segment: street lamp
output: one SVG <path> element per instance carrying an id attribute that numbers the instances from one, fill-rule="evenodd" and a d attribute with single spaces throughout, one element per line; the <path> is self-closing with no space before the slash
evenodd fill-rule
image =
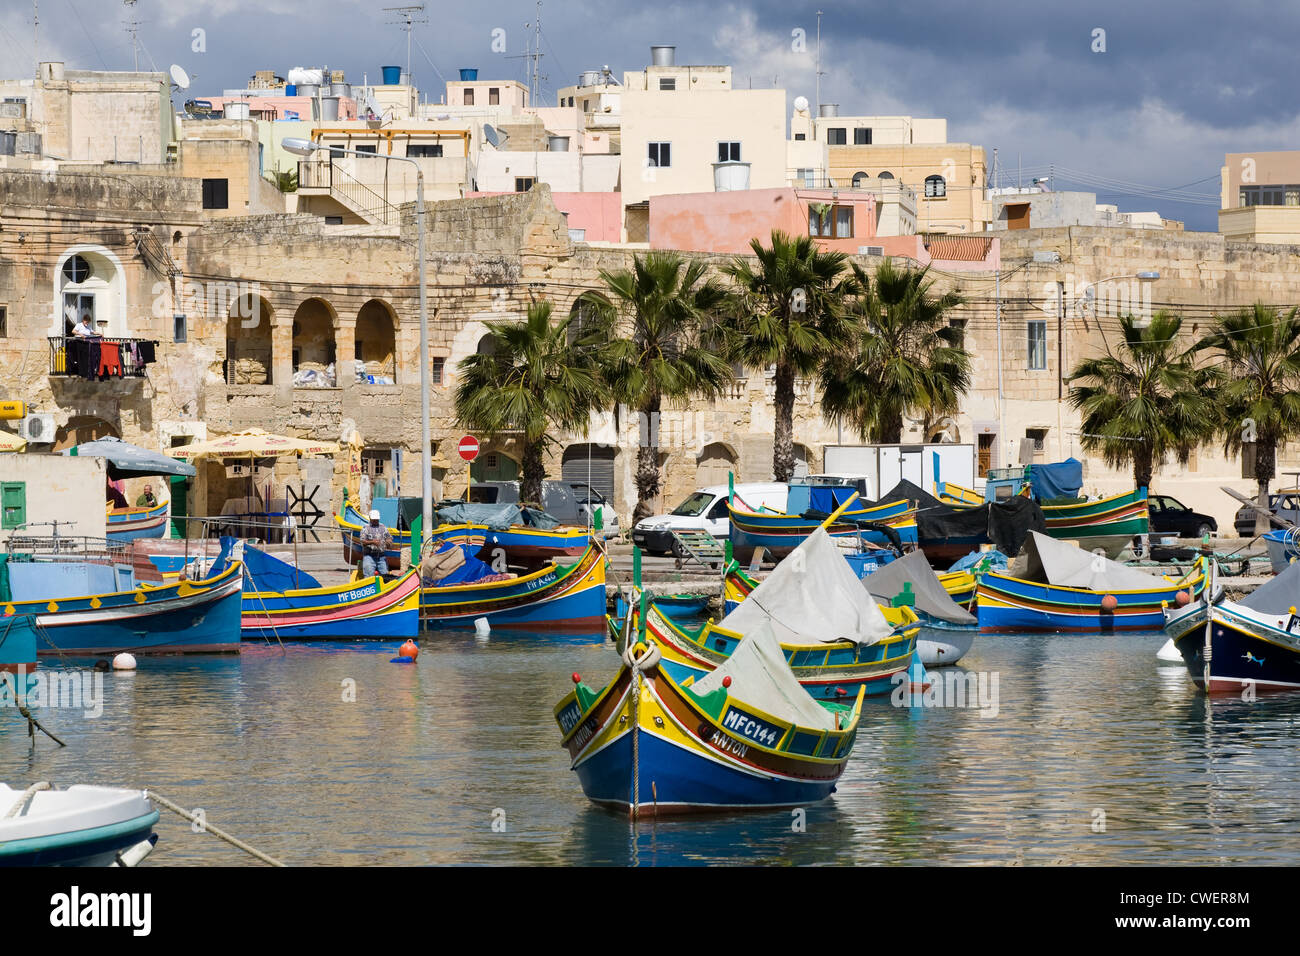
<path id="1" fill-rule="evenodd" d="M 427 288 L 426 281 L 423 171 L 416 159 L 388 155 L 385 159 L 411 163 L 416 169 L 416 212 L 419 297 L 420 358 L 422 461 L 422 515 L 421 538 L 415 553 L 420 555 L 424 538 L 432 527 L 431 448 L 430 421 L 430 376 L 428 346 Z M 308 157 L 323 147 L 319 142 L 298 138 L 283 138 L 280 145 L 287 151 L 297 156 Z M 375 153 L 330 146 L 332 152 L 375 158 Z"/>
<path id="2" fill-rule="evenodd" d="M 1081 292 L 1081 297 L 1089 302 L 1093 301 L 1095 294 L 1095 287 L 1104 283 L 1124 279 L 1136 279 L 1140 282 L 1153 282 L 1160 278 L 1160 272 L 1152 269 L 1131 274 L 1111 276 L 1088 283 L 1083 286 Z"/>

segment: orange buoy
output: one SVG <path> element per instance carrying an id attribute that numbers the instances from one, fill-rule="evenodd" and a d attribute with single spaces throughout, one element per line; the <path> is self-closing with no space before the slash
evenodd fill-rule
<path id="1" fill-rule="evenodd" d="M 723 678 L 722 684 L 724 688 L 730 688 L 732 680 L 729 675 Z"/>
<path id="2" fill-rule="evenodd" d="M 1175 603 L 1180 607 L 1186 606 L 1192 600 L 1190 595 L 1187 591 L 1180 590 L 1175 597 Z"/>
<path id="3" fill-rule="evenodd" d="M 1118 600 L 1114 595 L 1108 594 L 1102 598 L 1101 605 L 1102 609 L 1107 612 L 1114 612 L 1118 606 Z"/>
<path id="4" fill-rule="evenodd" d="M 399 650 L 400 656 L 407 657 L 414 659 L 418 657 L 419 649 L 415 642 L 409 639 L 402 644 Z"/>
<path id="5" fill-rule="evenodd" d="M 574 672 L 571 676 L 572 677 L 572 681 L 575 685 L 581 682 L 581 677 L 578 672 Z"/>

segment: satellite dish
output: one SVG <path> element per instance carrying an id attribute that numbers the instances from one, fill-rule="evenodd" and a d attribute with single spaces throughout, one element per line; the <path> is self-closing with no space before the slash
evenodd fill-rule
<path id="1" fill-rule="evenodd" d="M 184 90 L 190 86 L 190 77 L 184 68 L 177 64 L 173 64 L 169 70 L 170 75 L 173 82 L 179 89 Z"/>
<path id="2" fill-rule="evenodd" d="M 807 98 L 803 96 L 797 96 L 793 102 L 794 109 L 799 112 L 806 112 L 809 107 L 809 102 Z"/>
<path id="3" fill-rule="evenodd" d="M 493 126 L 489 124 L 484 124 L 483 130 L 484 136 L 488 143 L 496 149 L 500 149 L 500 136 Z"/>

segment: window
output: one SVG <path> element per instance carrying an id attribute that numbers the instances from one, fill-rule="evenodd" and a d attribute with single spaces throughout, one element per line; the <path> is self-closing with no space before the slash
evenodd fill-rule
<path id="1" fill-rule="evenodd" d="M 863 188 L 865 184 L 865 180 L 869 178 L 867 173 L 864 171 L 860 171 L 855 173 L 851 180 L 853 188 L 858 189 Z"/>
<path id="2" fill-rule="evenodd" d="M 827 128 L 827 140 L 828 145 L 845 145 L 847 141 L 846 138 L 846 128 Z"/>
<path id="3" fill-rule="evenodd" d="M 1243 207 L 1258 205 L 1273 205 L 1300 206 L 1300 185 L 1289 184 L 1287 185 L 1269 185 L 1247 186 L 1241 187 L 1239 195 L 1239 205 Z"/>
<path id="4" fill-rule="evenodd" d="M 0 307 L 0 338 L 7 337 L 7 307 Z"/>
<path id="5" fill-rule="evenodd" d="M 1045 453 L 1045 443 L 1048 430 L 1044 428 L 1030 428 L 1026 430 L 1026 439 L 1033 439 L 1033 448 L 1035 455 Z"/>
<path id="6" fill-rule="evenodd" d="M 345 156 L 344 147 L 332 146 L 328 148 L 331 161 L 334 159 L 341 159 Z"/>
<path id="7" fill-rule="evenodd" d="M 500 99 L 499 88 L 489 88 L 489 105 L 499 105 Z"/>
<path id="8" fill-rule="evenodd" d="M 888 171 L 882 171 L 877 178 L 884 180 L 892 180 L 894 177 L 892 173 Z"/>
<path id="9" fill-rule="evenodd" d="M 722 163 L 729 162 L 739 162 L 741 158 L 741 146 L 740 142 L 718 142 L 718 162 Z"/>
<path id="10" fill-rule="evenodd" d="M 675 78 L 660 78 L 659 83 L 659 89 L 662 91 L 673 91 L 676 89 Z"/>
<path id="11" fill-rule="evenodd" d="M 853 206 L 828 206 L 824 204 L 809 204 L 809 235 L 830 238 L 852 238 L 854 234 Z"/>
<path id="12" fill-rule="evenodd" d="M 358 144 L 356 147 L 356 151 L 360 153 L 366 153 L 372 155 L 377 155 L 377 144 Z"/>
<path id="13" fill-rule="evenodd" d="M 652 142 L 648 144 L 648 153 L 649 165 L 653 167 L 671 167 L 671 144 L 668 142 Z"/>
<path id="14" fill-rule="evenodd" d="M 978 451 L 977 464 L 979 477 L 986 477 L 993 466 L 993 455 L 995 447 L 994 434 L 979 434 L 978 439 Z"/>
<path id="15" fill-rule="evenodd" d="M 224 178 L 218 179 L 214 178 L 210 179 L 204 178 L 202 182 L 202 209 L 228 209 L 228 180 Z"/>
<path id="16" fill-rule="evenodd" d="M 475 105 L 474 96 L 474 91 L 471 87 L 464 90 L 463 101 L 463 105 L 470 106 Z"/>
<path id="17" fill-rule="evenodd" d="M 928 198 L 941 198 L 946 196 L 946 181 L 942 176 L 936 175 L 931 175 L 926 178 L 924 183 L 925 191 L 924 195 Z"/>
<path id="18" fill-rule="evenodd" d="M 0 484 L 0 528 L 7 529 L 19 528 L 26 523 L 26 509 L 25 482 L 5 482 Z"/>
<path id="19" fill-rule="evenodd" d="M 406 155 L 410 158 L 439 158 L 443 156 L 443 146 L 440 144 L 408 144 Z"/>
<path id="20" fill-rule="evenodd" d="M 1047 324 L 1045 320 L 1027 322 L 1028 368 L 1032 370 L 1043 370 L 1047 368 L 1046 349 L 1046 330 Z"/>
<path id="21" fill-rule="evenodd" d="M 431 383 L 435 385 L 442 385 L 444 376 L 445 362 L 445 357 L 434 357 L 432 361 Z"/>
<path id="22" fill-rule="evenodd" d="M 872 132 L 871 128 L 854 128 L 854 145 L 870 145 L 872 142 Z"/>
<path id="23" fill-rule="evenodd" d="M 793 138 L 797 141 L 806 141 L 806 133 L 796 133 Z"/>
<path id="24" fill-rule="evenodd" d="M 515 177 L 515 192 L 525 192 L 531 189 L 534 184 L 534 178 L 530 177 Z"/>
<path id="25" fill-rule="evenodd" d="M 174 314 L 173 319 L 173 341 L 179 343 L 183 343 L 187 342 L 187 318 L 185 314 Z"/>
<path id="26" fill-rule="evenodd" d="M 86 259 L 79 255 L 74 255 L 63 264 L 62 273 L 66 281 L 72 283 L 84 283 L 91 276 L 90 268 Z"/>
<path id="27" fill-rule="evenodd" d="M 325 225 L 343 225 L 343 218 L 341 215 L 337 216 L 332 216 L 328 215 L 324 217 Z"/>
<path id="28" fill-rule="evenodd" d="M 816 184 L 816 174 L 814 168 L 804 168 L 797 171 L 798 177 L 802 178 L 805 188 L 814 188 Z"/>

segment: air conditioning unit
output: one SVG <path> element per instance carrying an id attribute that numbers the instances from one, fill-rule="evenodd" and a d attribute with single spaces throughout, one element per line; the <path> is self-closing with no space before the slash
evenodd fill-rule
<path id="1" fill-rule="evenodd" d="M 884 248 L 881 246 L 860 246 L 858 250 L 858 254 L 864 256 L 884 257 Z"/>
<path id="2" fill-rule="evenodd" d="M 19 435 L 28 442 L 37 443 L 53 443 L 55 435 L 55 416 L 50 413 L 40 413 L 36 414 L 29 414 L 19 422 Z"/>

